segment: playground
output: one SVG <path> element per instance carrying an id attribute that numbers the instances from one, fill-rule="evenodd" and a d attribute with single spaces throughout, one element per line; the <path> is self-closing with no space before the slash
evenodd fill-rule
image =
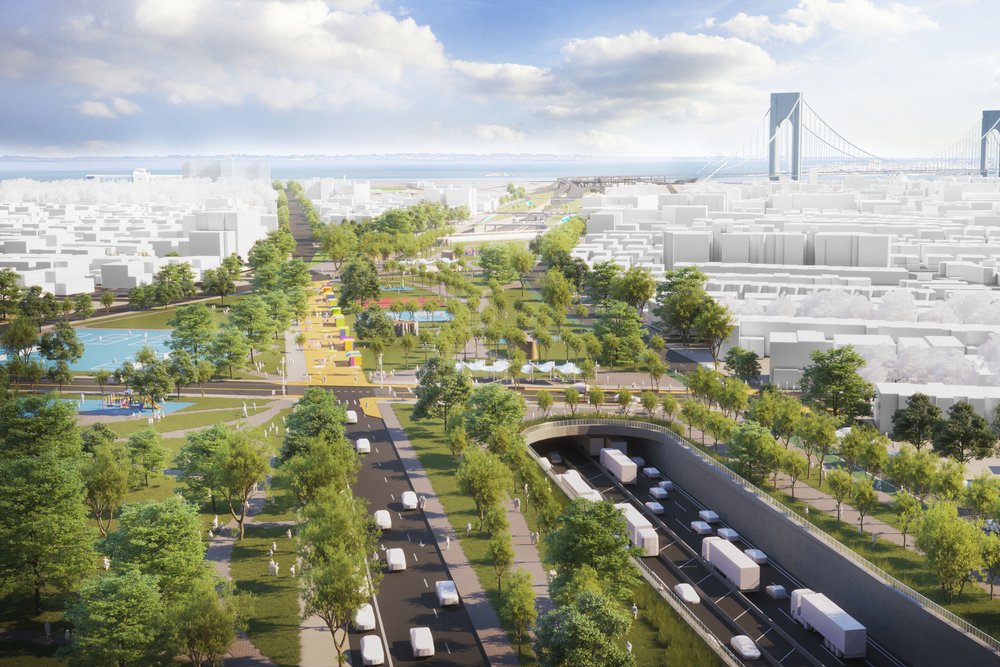
<path id="1" fill-rule="evenodd" d="M 389 312 L 388 314 L 391 319 L 395 321 L 414 321 L 422 323 L 429 322 L 447 322 L 453 319 L 452 313 L 442 310 L 438 310 L 430 311 L 420 310 L 415 312 L 405 311 L 398 313 Z"/>
<path id="2" fill-rule="evenodd" d="M 134 356 L 144 347 L 151 347 L 161 358 L 170 352 L 166 344 L 170 334 L 170 330 L 122 329 L 100 329 L 78 328 L 76 331 L 78 340 L 84 345 L 84 354 L 78 362 L 70 366 L 72 371 L 94 371 L 102 369 L 112 371 L 126 361 L 135 362 Z"/>
<path id="3" fill-rule="evenodd" d="M 143 404 L 136 397 L 125 394 L 116 393 L 106 395 L 101 399 L 88 398 L 83 400 L 63 399 L 75 405 L 78 415 L 95 416 L 128 416 L 141 412 L 156 409 L 160 410 L 163 414 L 171 414 L 194 404 L 190 402 L 170 402 L 151 404 L 147 402 Z"/>

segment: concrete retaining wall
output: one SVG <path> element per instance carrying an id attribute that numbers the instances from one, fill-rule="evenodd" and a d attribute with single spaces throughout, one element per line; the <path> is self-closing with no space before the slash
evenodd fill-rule
<path id="1" fill-rule="evenodd" d="M 641 456 L 719 515 L 728 524 L 792 572 L 805 586 L 824 593 L 865 626 L 879 643 L 913 665 L 979 665 L 1000 664 L 1000 657 L 986 646 L 930 612 L 835 551 L 794 521 L 774 509 L 687 449 L 673 435 L 639 427 L 612 424 L 550 427 L 524 433 L 529 444 L 548 439 L 598 435 L 629 438 L 630 454 Z M 766 567 L 762 572 L 762 587 L 768 584 Z"/>

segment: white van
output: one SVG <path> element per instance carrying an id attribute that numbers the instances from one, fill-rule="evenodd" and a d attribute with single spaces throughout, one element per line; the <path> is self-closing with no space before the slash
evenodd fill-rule
<path id="1" fill-rule="evenodd" d="M 371 444 L 369 439 L 365 438 L 361 438 L 356 441 L 356 450 L 358 454 L 367 454 L 371 453 Z"/>
<path id="2" fill-rule="evenodd" d="M 418 506 L 418 498 L 415 492 L 411 491 L 404 491 L 401 497 L 402 506 L 404 510 L 415 510 Z"/>
<path id="3" fill-rule="evenodd" d="M 403 549 L 399 548 L 391 548 L 386 551 L 386 557 L 387 569 L 389 572 L 402 571 L 406 571 L 406 561 Z"/>
<path id="4" fill-rule="evenodd" d="M 347 424 L 358 424 L 358 416 L 356 411 L 352 410 L 346 411 L 346 416 Z"/>
<path id="5" fill-rule="evenodd" d="M 424 657 L 430 657 L 435 655 L 434 641 L 431 631 L 429 627 L 418 627 L 410 629 L 410 636 L 411 646 L 415 658 Z"/>
<path id="6" fill-rule="evenodd" d="M 385 510 L 378 510 L 374 512 L 374 519 L 378 528 L 383 531 L 390 530 L 392 526 L 390 511 Z"/>
<path id="7" fill-rule="evenodd" d="M 384 664 L 385 658 L 384 649 L 380 638 L 375 635 L 367 635 L 361 638 L 360 646 L 360 650 L 362 658 L 362 664 L 365 666 L 375 666 Z"/>
<path id="8" fill-rule="evenodd" d="M 358 632 L 367 632 L 376 629 L 376 618 L 372 604 L 366 603 L 359 608 L 355 615 L 354 622 L 354 626 Z"/>
<path id="9" fill-rule="evenodd" d="M 459 597 L 455 583 L 450 580 L 435 581 L 435 587 L 439 605 L 444 606 L 455 605 L 459 604 Z"/>

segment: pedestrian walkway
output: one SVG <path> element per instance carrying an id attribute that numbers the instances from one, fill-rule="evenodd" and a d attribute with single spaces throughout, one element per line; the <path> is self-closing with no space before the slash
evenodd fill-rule
<path id="1" fill-rule="evenodd" d="M 288 396 L 271 401 L 266 409 L 254 411 L 252 409 L 252 401 L 248 402 L 248 417 L 240 418 L 225 423 L 232 425 L 246 425 L 252 427 L 260 426 L 268 423 L 277 417 L 281 411 L 290 408 L 298 401 L 299 397 Z M 165 432 L 161 434 L 163 438 L 181 438 L 186 436 L 189 432 L 204 430 L 207 426 L 200 426 L 191 428 Z M 230 411 L 232 408 L 225 409 Z"/>
<path id="2" fill-rule="evenodd" d="M 381 408 L 383 419 L 416 494 L 426 496 L 424 514 L 433 533 L 442 539 L 446 536 L 452 537 L 450 545 L 441 551 L 451 577 L 457 588 L 491 665 L 500 666 L 513 666 L 519 664 L 515 650 L 506 631 L 502 627 L 497 612 L 488 600 L 476 574 L 462 548 L 462 536 L 455 533 L 440 502 L 435 494 L 430 480 L 405 432 L 402 428 L 390 404 L 383 404 Z M 523 516 L 508 509 L 508 517 L 515 520 L 511 522 L 512 538 L 514 533 L 514 521 L 520 519 L 521 525 L 516 529 L 521 537 L 515 540 L 515 559 L 518 565 L 532 571 L 533 580 L 536 572 L 532 570 L 532 561 L 541 569 L 536 548 L 528 543 L 528 532 Z"/>

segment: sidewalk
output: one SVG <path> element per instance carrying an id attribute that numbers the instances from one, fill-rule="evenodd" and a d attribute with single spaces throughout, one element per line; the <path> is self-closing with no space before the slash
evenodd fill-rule
<path id="1" fill-rule="evenodd" d="M 520 665 L 517 655 L 508 635 L 501 625 L 497 612 L 489 602 L 474 570 L 464 554 L 461 535 L 456 535 L 421 463 L 390 405 L 385 403 L 381 408 L 384 421 L 415 492 L 427 498 L 424 513 L 433 533 L 441 539 L 447 535 L 452 537 L 451 547 L 441 552 L 491 665 L 506 666 Z M 538 575 L 544 586 L 545 579 L 536 548 L 528 543 L 528 530 L 522 515 L 508 508 L 517 565 L 531 571 L 538 592 Z M 544 590 L 547 599 L 547 586 Z"/>

